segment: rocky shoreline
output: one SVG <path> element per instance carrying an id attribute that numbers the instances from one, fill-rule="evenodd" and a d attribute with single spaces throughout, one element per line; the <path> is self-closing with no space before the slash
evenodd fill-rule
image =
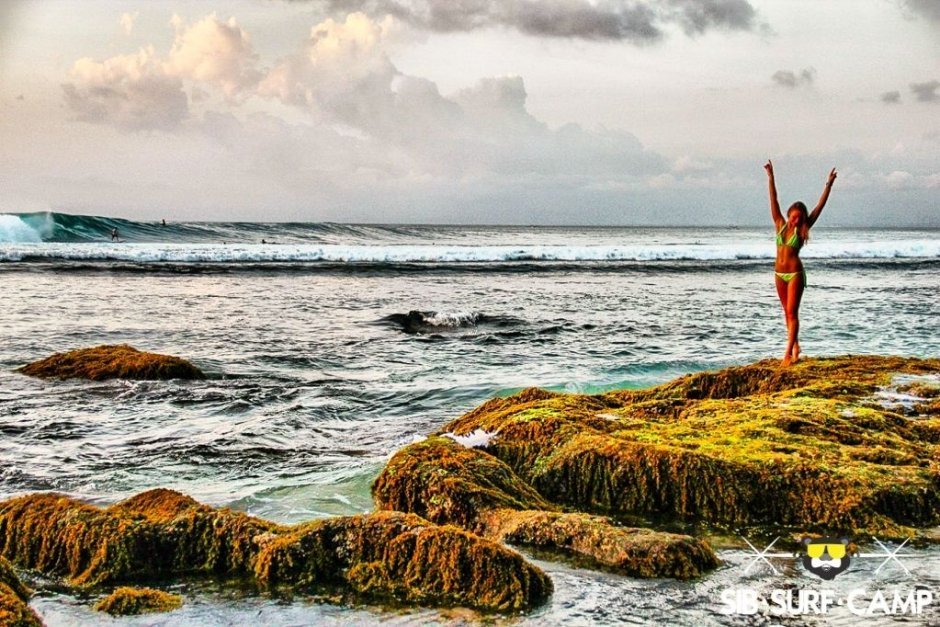
<path id="1" fill-rule="evenodd" d="M 599 395 L 560 394 L 533 388 L 507 398 L 493 399 L 441 428 L 436 435 L 486 433 L 489 441 L 480 450 L 505 464 L 518 480 L 552 503 L 567 509 L 614 516 L 639 515 L 658 520 L 697 521 L 730 528 L 758 526 L 784 531 L 843 533 L 863 540 L 874 535 L 887 540 L 925 536 L 924 531 L 940 523 L 940 360 L 852 356 L 826 359 L 808 359 L 782 370 L 775 360 L 687 376 L 651 389 L 616 391 Z"/>
<path id="2" fill-rule="evenodd" d="M 584 563 L 635 577 L 698 578 L 721 563 L 706 538 L 697 533 L 676 533 L 676 527 L 702 525 L 731 532 L 755 527 L 781 534 L 846 534 L 859 543 L 873 537 L 935 542 L 940 521 L 940 360 L 868 356 L 806 359 L 784 370 L 771 360 L 714 372 L 692 374 L 653 388 L 591 395 L 557 393 L 535 388 L 487 402 L 394 454 L 371 486 L 376 512 L 285 526 L 229 510 L 211 508 L 173 490 L 153 489 L 103 509 L 56 494 L 29 495 L 0 502 L 0 612 L 20 612 L 29 621 L 28 592 L 5 562 L 61 579 L 68 585 L 94 591 L 190 576 L 245 579 L 267 593 L 333 591 L 342 601 L 466 607 L 503 613 L 526 611 L 547 601 L 553 590 L 551 578 L 507 545 L 547 550 L 548 555 L 585 557 Z M 149 354 L 120 346 L 92 348 L 105 364 Z M 95 365 L 89 352 L 79 358 L 88 379 L 122 370 Z M 72 365 L 49 376 L 80 372 Z M 171 370 L 143 368 L 145 373 L 167 374 Z M 75 364 L 59 355 L 58 363 Z"/>
<path id="3" fill-rule="evenodd" d="M 551 594 L 551 580 L 514 551 L 457 528 L 436 525 L 413 514 L 390 512 L 328 518 L 288 527 L 226 509 L 213 509 L 175 491 L 159 489 L 144 492 L 103 510 L 57 494 L 36 494 L 0 502 L 0 554 L 18 566 L 60 578 L 71 587 L 91 589 L 122 584 L 167 580 L 176 577 L 207 576 L 254 581 L 261 590 L 314 590 L 321 587 L 335 588 L 363 599 L 429 605 L 461 605 L 483 610 L 519 611 L 540 604 Z"/>

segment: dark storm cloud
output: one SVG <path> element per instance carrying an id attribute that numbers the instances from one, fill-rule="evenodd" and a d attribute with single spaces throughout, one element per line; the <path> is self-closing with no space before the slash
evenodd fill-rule
<path id="1" fill-rule="evenodd" d="M 896 104 L 900 102 L 901 93 L 898 90 L 881 93 L 880 99 L 883 103 L 890 104 Z"/>
<path id="2" fill-rule="evenodd" d="M 809 85 L 814 82 L 816 71 L 812 68 L 805 68 L 798 73 L 790 70 L 780 70 L 774 73 L 771 78 L 776 85 L 783 87 L 792 89 L 802 85 Z"/>
<path id="3" fill-rule="evenodd" d="M 654 2 L 640 2 L 624 0 L 605 0 L 595 3 L 584 0 L 307 0 L 324 5 L 330 11 L 339 13 L 361 11 L 373 16 L 390 14 L 416 27 L 439 32 L 469 31 L 492 26 L 508 27 L 533 36 L 573 38 L 592 40 L 620 40 L 642 43 L 655 41 L 663 36 L 663 27 L 676 23 L 689 34 L 703 33 L 713 28 L 736 30 L 753 30 L 756 26 L 756 12 L 747 0 L 658 0 Z"/>
<path id="4" fill-rule="evenodd" d="M 910 85 L 911 90 L 915 95 L 916 100 L 923 102 L 935 102 L 940 101 L 940 93 L 937 92 L 940 90 L 940 81 L 934 80 L 921 83 L 914 83 Z"/>
<path id="5" fill-rule="evenodd" d="M 670 0 L 669 4 L 677 11 L 677 20 L 689 34 L 696 33 L 703 33 L 710 28 L 715 27 L 743 30 L 751 30 L 755 24 L 756 13 L 753 7 L 745 0 Z"/>
<path id="6" fill-rule="evenodd" d="M 906 0 L 903 5 L 916 14 L 936 22 L 940 22 L 940 1 L 936 0 Z"/>

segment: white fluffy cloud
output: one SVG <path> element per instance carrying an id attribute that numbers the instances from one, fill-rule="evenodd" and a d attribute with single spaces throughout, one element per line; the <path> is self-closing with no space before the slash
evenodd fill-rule
<path id="1" fill-rule="evenodd" d="M 914 187 L 915 183 L 915 177 L 910 172 L 898 170 L 895 170 L 886 175 L 883 175 L 882 179 L 888 188 L 895 190 L 906 189 Z"/>
<path id="2" fill-rule="evenodd" d="M 188 102 L 179 77 L 167 74 L 152 47 L 141 48 L 136 54 L 117 56 L 98 62 L 90 58 L 82 58 L 75 62 L 70 75 L 73 82 L 63 86 L 67 103 L 79 120 L 96 123 L 107 123 L 126 130 L 173 129 L 188 115 Z"/>
<path id="3" fill-rule="evenodd" d="M 930 174 L 916 175 L 906 171 L 900 170 L 896 170 L 886 174 L 882 174 L 880 178 L 887 188 L 894 191 L 917 189 L 935 189 L 940 188 L 940 172 Z"/>
<path id="4" fill-rule="evenodd" d="M 214 13 L 189 25 L 174 16 L 175 39 L 166 57 L 160 59 L 151 46 L 134 55 L 118 56 L 100 62 L 84 58 L 74 65 L 71 83 L 65 86 L 67 102 L 78 118 L 128 130 L 188 128 L 245 154 L 245 168 L 265 170 L 270 178 L 297 185 L 289 173 L 303 173 L 302 180 L 324 180 L 320 174 L 341 181 L 405 179 L 446 184 L 482 179 L 498 185 L 528 185 L 536 177 L 553 177 L 574 188 L 596 188 L 598 184 L 635 185 L 669 168 L 664 158 L 645 150 L 634 135 L 622 131 L 588 130 L 571 123 L 554 130 L 527 111 L 527 90 L 521 76 L 486 77 L 451 95 L 443 95 L 433 81 L 401 72 L 389 57 L 389 50 L 407 35 L 401 22 L 390 16 L 375 20 L 363 13 L 351 13 L 342 20 L 327 19 L 313 27 L 298 49 L 262 71 L 248 35 L 233 18 L 223 23 Z M 255 110 L 275 102 L 303 113 L 307 121 L 288 125 L 271 114 L 248 114 L 239 108 L 253 97 Z M 214 89 L 226 97 L 228 111 L 215 111 L 205 92 Z M 200 101 L 201 117 L 191 118 L 189 101 Z"/>
<path id="5" fill-rule="evenodd" d="M 174 15 L 171 23 L 175 30 L 175 40 L 164 66 L 165 74 L 191 79 L 198 82 L 217 85 L 227 98 L 231 100 L 252 89 L 262 75 L 256 67 L 258 57 L 252 47 L 249 35 L 238 24 L 234 17 L 225 22 L 220 21 L 214 13 L 190 25 L 186 25 L 178 15 Z"/>
<path id="6" fill-rule="evenodd" d="M 128 36 L 133 32 L 135 21 L 140 14 L 136 12 L 134 13 L 123 13 L 119 19 L 119 23 L 124 34 Z"/>
<path id="7" fill-rule="evenodd" d="M 120 55 L 100 61 L 85 57 L 76 61 L 70 73 L 71 82 L 63 85 L 67 103 L 78 119 L 88 122 L 110 124 L 124 130 L 175 129 L 189 116 L 189 99 L 184 90 L 184 79 L 193 82 L 195 94 L 203 93 L 202 87 L 217 87 L 230 102 L 252 90 L 261 76 L 256 67 L 257 58 L 246 32 L 240 28 L 233 17 L 224 23 L 213 14 L 188 26 L 176 15 L 171 22 L 175 31 L 175 40 L 166 58 L 160 58 L 152 45 L 142 48 L 135 54 Z M 133 26 L 134 17 L 125 13 L 120 22 L 128 33 Z"/>
<path id="8" fill-rule="evenodd" d="M 389 105 L 391 84 L 398 72 L 382 49 L 382 43 L 394 28 L 395 20 L 389 16 L 378 23 L 361 13 L 352 13 L 342 23 L 329 19 L 313 27 L 301 50 L 277 63 L 258 84 L 258 95 L 278 99 L 284 103 L 305 108 L 314 113 L 345 119 L 357 125 L 366 123 L 381 112 L 376 109 Z"/>
<path id="9" fill-rule="evenodd" d="M 381 203 L 455 204 L 470 198 L 482 205 L 498 207 L 496 198 L 509 198 L 537 216 L 542 202 L 558 211 L 566 203 L 594 199 L 613 212 L 625 194 L 653 193 L 698 204 L 697 190 L 723 206 L 740 206 L 747 194 L 762 194 L 760 162 L 697 154 L 670 160 L 645 148 L 635 136 L 625 131 L 566 124 L 553 128 L 530 112 L 526 82 L 518 75 L 489 76 L 445 94 L 433 80 L 407 74 L 393 60 L 394 51 L 414 33 L 398 17 L 352 13 L 340 19 L 326 19 L 313 26 L 292 52 L 279 59 L 260 60 L 247 33 L 234 18 L 223 20 L 212 14 L 190 23 L 174 16 L 172 37 L 158 54 L 154 46 L 99 61 L 85 57 L 74 63 L 64 94 L 75 118 L 128 131 L 174 130 L 173 141 L 191 146 L 194 157 L 176 169 L 183 174 L 210 159 L 262 198 L 267 192 L 283 206 L 300 207 Z M 816 192 L 830 166 L 840 165 L 842 189 L 895 195 L 894 191 L 937 187 L 936 176 L 917 161 L 886 153 L 876 161 L 857 155 L 834 155 L 792 187 Z M 786 88 L 812 84 L 815 72 L 810 69 L 778 72 L 773 79 Z M 781 172 L 807 170 L 813 155 L 780 160 Z M 371 218 L 339 212 L 333 218 Z M 148 142 L 165 134 L 145 133 Z M 675 2 L 675 6 L 691 9 L 691 3 Z"/>
<path id="10" fill-rule="evenodd" d="M 637 139 L 628 133 L 590 132 L 572 124 L 553 131 L 526 111 L 526 89 L 521 76 L 487 77 L 449 97 L 441 94 L 435 82 L 402 73 L 389 58 L 386 48 L 401 36 L 401 23 L 389 16 L 377 21 L 362 13 L 352 13 L 344 21 L 327 20 L 314 27 L 301 50 L 276 64 L 259 84 L 258 94 L 299 108 L 321 123 L 341 123 L 393 148 L 431 176 L 484 176 L 490 173 L 512 176 L 565 173 L 570 176 L 636 176 L 661 168 L 662 158 L 644 151 Z"/>

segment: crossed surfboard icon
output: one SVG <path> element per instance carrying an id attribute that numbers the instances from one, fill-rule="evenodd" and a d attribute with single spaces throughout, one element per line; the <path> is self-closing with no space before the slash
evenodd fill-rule
<path id="1" fill-rule="evenodd" d="M 873 538 L 874 542 L 881 548 L 882 552 L 878 553 L 857 553 L 852 556 L 856 558 L 869 559 L 884 558 L 882 562 L 875 570 L 875 575 L 891 562 L 895 563 L 910 577 L 910 572 L 898 558 L 911 557 L 917 557 L 912 554 L 899 552 L 911 538 L 907 538 L 892 551 L 877 538 Z M 781 574 L 771 562 L 771 558 L 784 558 L 791 559 L 801 556 L 797 553 L 771 553 L 770 551 L 780 538 L 779 535 L 762 550 L 758 550 L 747 538 L 741 536 L 744 541 L 750 548 L 752 553 L 743 553 L 750 556 L 753 552 L 753 557 L 746 567 L 743 574 L 747 575 L 754 566 L 762 563 L 767 565 L 775 574 Z M 811 557 L 819 558 L 822 554 L 821 548 L 817 556 L 813 550 L 807 554 Z"/>

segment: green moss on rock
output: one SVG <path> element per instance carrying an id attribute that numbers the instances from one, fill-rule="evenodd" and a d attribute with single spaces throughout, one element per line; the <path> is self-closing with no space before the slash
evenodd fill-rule
<path id="1" fill-rule="evenodd" d="M 95 605 L 95 609 L 116 616 L 129 616 L 149 613 L 168 612 L 180 608 L 182 604 L 182 598 L 178 595 L 172 594 L 159 590 L 147 588 L 120 587 L 107 596 L 98 601 Z"/>
<path id="2" fill-rule="evenodd" d="M 172 356 L 140 351 L 126 344 L 120 345 L 105 345 L 59 353 L 21 367 L 18 371 L 29 376 L 64 379 L 78 378 L 98 381 L 110 379 L 155 380 L 182 379 L 192 380 L 205 378 L 204 372 L 186 360 Z"/>
<path id="3" fill-rule="evenodd" d="M 478 519 L 483 512 L 494 509 L 533 509 L 561 511 L 520 479 L 506 463 L 477 449 L 467 448 L 447 437 L 432 436 L 398 451 L 390 460 L 374 483 L 372 490 L 379 509 L 412 512 L 439 524 L 454 524 L 475 531 L 480 529 Z"/>
<path id="4" fill-rule="evenodd" d="M 597 396 L 526 391 L 516 396 L 492 400 L 443 427 L 440 431 L 467 434 L 478 428 L 497 433 L 484 450 L 507 464 L 520 480 L 556 506 L 605 515 L 631 514 L 728 525 L 791 526 L 852 534 L 899 538 L 940 523 L 940 419 L 935 404 L 925 403 L 904 411 L 884 402 L 879 393 L 891 387 L 896 375 L 933 375 L 940 372 L 940 360 L 861 356 L 804 360 L 784 370 L 773 361 L 686 376 L 652 389 L 615 391 Z"/>
<path id="5" fill-rule="evenodd" d="M 507 464 L 484 451 L 465 447 L 448 437 L 432 436 L 397 452 L 373 484 L 373 494 L 379 509 L 412 511 L 441 524 L 452 523 L 497 541 L 574 553 L 633 576 L 691 578 L 717 566 L 719 561 L 705 542 L 687 536 L 619 525 L 611 518 L 575 512 L 564 512 L 519 478 Z"/>

